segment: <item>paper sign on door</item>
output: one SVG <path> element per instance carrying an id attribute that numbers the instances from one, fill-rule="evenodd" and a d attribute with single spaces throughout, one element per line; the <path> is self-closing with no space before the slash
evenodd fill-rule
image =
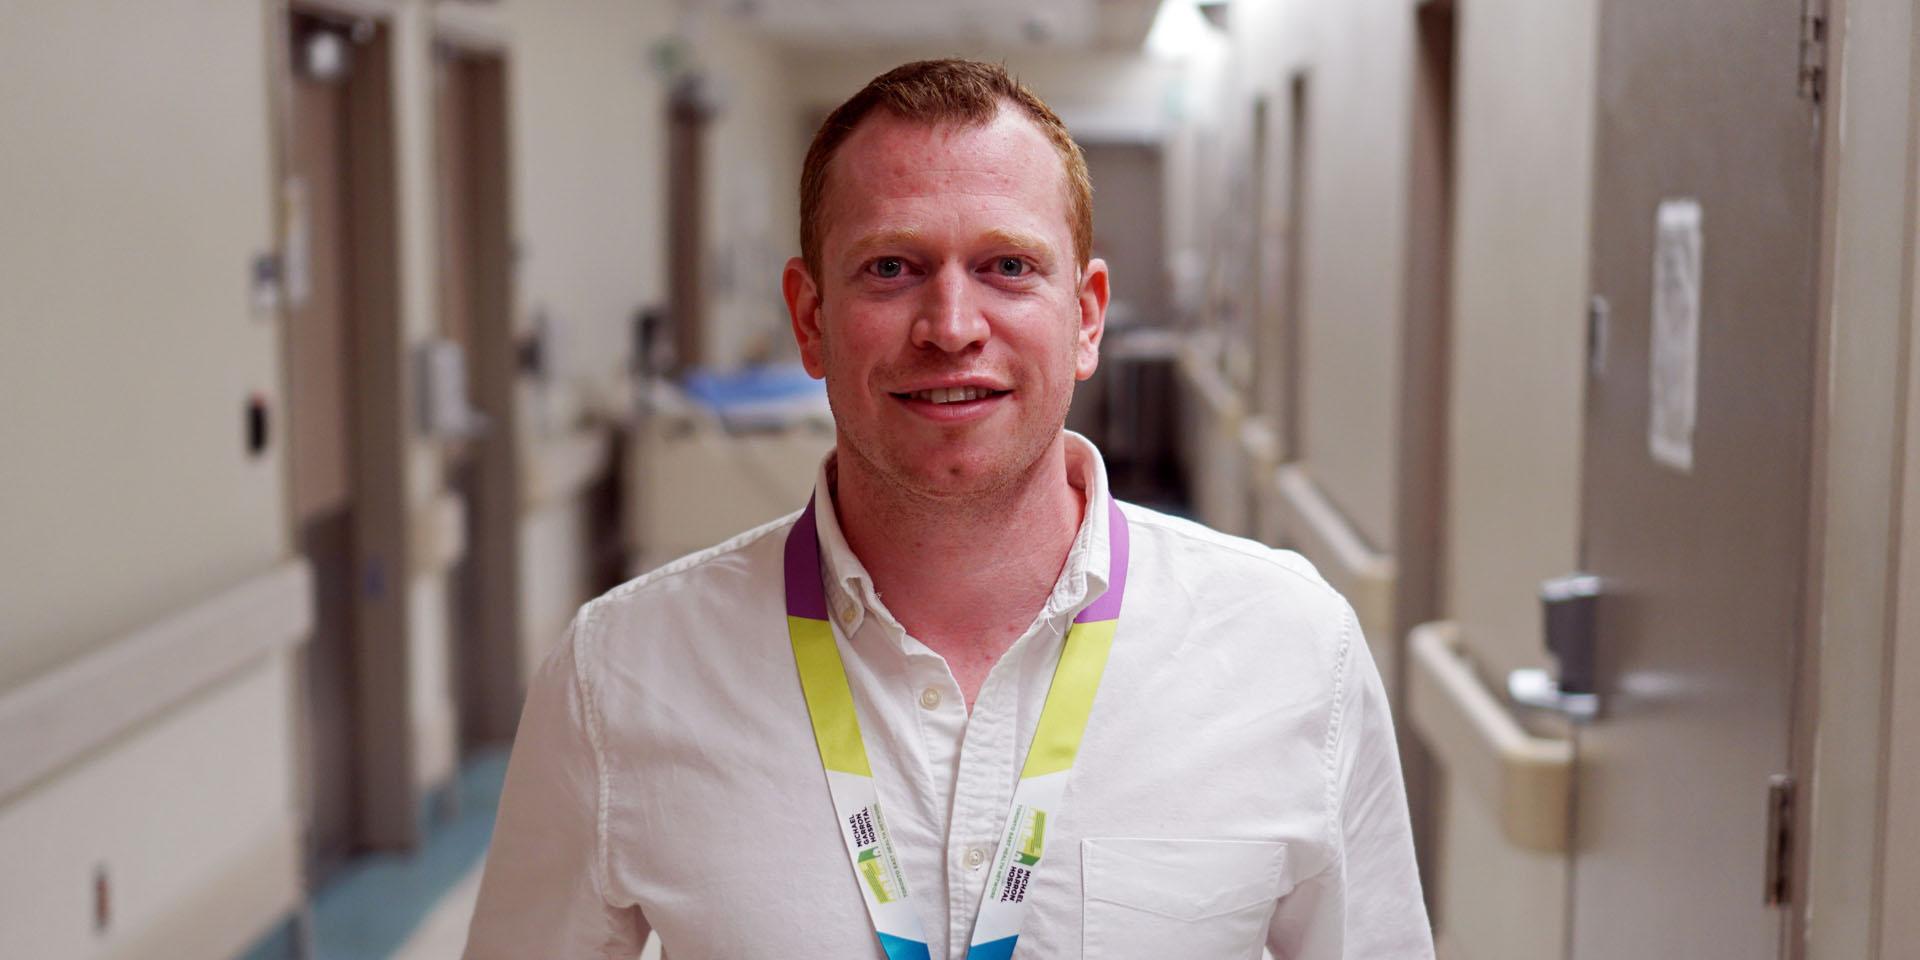
<path id="1" fill-rule="evenodd" d="M 1693 433 L 1696 425 L 1702 264 L 1702 210 L 1696 199 L 1664 200 L 1658 208 L 1653 270 L 1650 375 L 1649 449 L 1654 461 L 1690 474 L 1693 467 Z"/>

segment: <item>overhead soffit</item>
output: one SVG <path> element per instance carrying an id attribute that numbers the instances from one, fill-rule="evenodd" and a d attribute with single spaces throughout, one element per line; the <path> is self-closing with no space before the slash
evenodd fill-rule
<path id="1" fill-rule="evenodd" d="M 920 47 L 932 42 L 982 49 L 1047 48 L 1076 51 L 1138 51 L 1152 22 L 1159 0 L 846 0 L 692 0 L 695 7 L 741 20 L 785 44 L 801 48 L 850 50 Z"/>

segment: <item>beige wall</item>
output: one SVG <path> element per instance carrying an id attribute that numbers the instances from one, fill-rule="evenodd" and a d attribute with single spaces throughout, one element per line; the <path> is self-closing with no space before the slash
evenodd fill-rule
<path id="1" fill-rule="evenodd" d="M 1406 236 L 1407 145 L 1410 122 L 1412 11 L 1407 0 L 1351 0 L 1315 5 L 1301 14 L 1312 16 L 1316 48 L 1300 66 L 1310 73 L 1312 117 L 1305 189 L 1310 197 L 1302 257 L 1304 288 L 1301 319 L 1300 454 L 1311 477 L 1375 550 L 1393 550 L 1399 356 L 1403 303 L 1401 278 Z M 1283 73 L 1270 67 L 1259 80 L 1273 91 L 1274 103 L 1284 103 Z M 1250 51 L 1245 61 L 1251 66 L 1264 62 Z"/>
<path id="2" fill-rule="evenodd" d="M 295 677 L 290 658 L 277 656 L 221 684 L 87 763 L 0 805 L 0 955 L 27 958 L 232 956 L 294 907 L 299 899 L 302 832 L 292 794 L 294 778 L 284 722 Z M 112 915 L 107 931 L 96 934 L 93 923 L 96 868 L 106 872 Z"/>
<path id="3" fill-rule="evenodd" d="M 151 618 L 187 606 L 268 566 L 287 551 L 279 440 L 258 460 L 243 450 L 243 403 L 256 390 L 273 400 L 278 434 L 278 336 L 274 315 L 250 309 L 247 281 L 253 256 L 272 247 L 266 88 L 262 81 L 263 6 L 249 0 L 198 3 L 169 0 L 132 6 L 99 2 L 5 4 L 0 15 L 0 157 L 0 290 L 6 290 L 0 330 L 0 633 L 0 690 L 19 684 Z"/>
<path id="4" fill-rule="evenodd" d="M 705 71 L 721 91 L 722 108 L 708 129 L 705 157 L 708 328 L 705 332 L 712 365 L 723 368 L 788 351 L 789 333 L 779 290 L 779 270 L 797 247 L 797 178 L 804 141 L 786 66 L 772 44 L 722 17 L 676 17 L 667 5 L 611 0 L 564 0 L 563 10 L 550 3 L 516 0 L 505 10 L 512 67 L 515 211 L 522 258 L 518 274 L 519 324 L 530 330 L 534 315 L 544 315 L 554 331 L 554 376 L 544 387 L 526 389 L 523 446 L 531 479 L 521 528 L 522 656 L 535 665 L 592 589 L 586 559 L 590 534 L 581 485 L 594 477 L 580 465 L 608 463 L 600 425 L 632 416 L 627 381 L 632 317 L 639 308 L 666 300 L 667 78 L 656 66 L 656 54 L 666 43 L 680 46 L 690 67 Z"/>
<path id="5" fill-rule="evenodd" d="M 617 418 L 626 415 L 624 380 L 630 357 L 630 321 L 638 308 L 665 301 L 666 80 L 653 68 L 652 49 L 672 31 L 672 17 L 665 5 L 608 0 L 513 0 L 504 12 L 510 36 L 510 98 L 515 232 L 518 245 L 516 325 L 527 332 L 542 315 L 552 330 L 551 380 L 522 390 L 523 469 L 528 475 L 578 477 L 568 465 L 602 441 L 581 433 L 589 409 Z M 576 481 L 526 499 L 520 532 L 520 644 L 527 677 L 580 603 L 588 599 L 586 510 Z"/>
<path id="6" fill-rule="evenodd" d="M 1462 7 L 1459 47 L 1452 377 L 1444 608 L 1488 682 L 1497 684 L 1515 667 L 1545 665 L 1536 588 L 1541 580 L 1575 570 L 1577 553 L 1595 54 L 1595 0 L 1547 4 L 1518 0 L 1485 0 Z M 1448 779 L 1443 787 L 1437 923 L 1454 955 L 1462 960 L 1520 960 L 1557 955 L 1564 934 L 1564 857 L 1521 850 L 1487 829 L 1490 813 L 1471 784 Z"/>
<path id="7" fill-rule="evenodd" d="M 1513 667 L 1542 664 L 1535 592 L 1539 580 L 1572 570 L 1576 556 L 1594 54 L 1594 4 L 1486 0 L 1459 7 L 1450 430 L 1444 610 L 1461 624 L 1469 655 L 1496 681 Z M 1254 98 L 1268 103 L 1269 223 L 1283 216 L 1289 84 L 1302 71 L 1310 84 L 1302 271 L 1300 422 L 1305 472 L 1374 551 L 1392 551 L 1400 336 L 1415 8 L 1408 0 L 1333 3 L 1298 1 L 1235 7 L 1228 67 L 1202 62 L 1192 79 L 1185 128 L 1175 138 L 1177 230 L 1175 256 L 1206 263 L 1206 318 L 1217 326 L 1245 306 L 1220 304 L 1250 286 L 1234 275 L 1248 239 L 1244 175 Z M 1514 848 L 1477 792 L 1442 777 L 1436 796 L 1435 917 L 1454 956 L 1479 960 L 1552 956 L 1561 942 L 1565 859 Z M 1201 463 L 1206 488 L 1234 466 L 1216 457 Z"/>
<path id="8" fill-rule="evenodd" d="M 1456 210 L 1448 524 L 1448 617 L 1459 622 L 1490 677 L 1544 662 L 1536 587 L 1540 581 L 1576 568 L 1587 302 L 1587 234 L 1590 194 L 1595 36 L 1595 0 L 1545 5 L 1518 0 L 1483 0 L 1463 19 L 1460 46 L 1457 206 Z"/>
<path id="9" fill-rule="evenodd" d="M 1225 51 L 1204 51 L 1185 82 L 1180 131 L 1170 154 L 1172 259 L 1177 302 L 1201 304 L 1202 321 L 1219 327 L 1240 345 L 1227 351 L 1229 378 L 1244 390 L 1254 380 L 1245 359 L 1254 356 L 1247 246 L 1254 240 L 1246 210 L 1253 199 L 1251 118 L 1256 97 L 1269 103 L 1266 195 L 1273 210 L 1286 184 L 1284 137 L 1291 80 L 1304 71 L 1310 87 L 1304 187 L 1309 210 L 1301 237 L 1300 394 L 1300 451 L 1303 469 L 1369 547 L 1391 551 L 1402 291 L 1399 278 L 1405 242 L 1406 151 L 1410 124 L 1412 5 L 1405 0 L 1323 3 L 1298 0 L 1235 9 Z"/>
<path id="10" fill-rule="evenodd" d="M 714 367 L 731 368 L 752 360 L 795 355 L 779 279 L 786 260 L 798 252 L 798 180 L 805 148 L 802 113 L 790 90 L 790 77 L 778 49 L 770 41 L 718 19 L 700 33 L 702 65 L 721 81 L 723 104 L 709 130 L 706 152 L 710 175 L 705 176 L 708 298 L 707 359 Z"/>
<path id="11" fill-rule="evenodd" d="M 557 395 L 592 391 L 590 384 L 623 375 L 629 354 L 629 321 L 637 307 L 664 300 L 665 85 L 652 64 L 652 48 L 672 27 L 667 5 L 610 0 L 511 0 L 505 11 L 511 34 L 511 126 L 516 238 L 519 245 L 517 318 L 524 330 L 535 314 L 544 314 L 556 330 Z M 525 419 L 533 430 L 564 431 L 580 401 L 562 398 L 545 417 L 536 409 Z"/>
<path id="12" fill-rule="evenodd" d="M 0 698 L 72 666 L 126 634 L 262 574 L 288 553 L 283 494 L 278 317 L 249 301 L 251 259 L 274 246 L 264 5 L 250 0 L 121 4 L 92 1 L 0 6 L 0 254 L 0 548 Z M 220 680 L 146 727 L 113 741 L 0 803 L 0 956 L 221 955 L 238 949 L 296 902 L 299 880 L 299 828 L 293 790 L 291 659 L 277 654 Z M 272 410 L 272 445 L 256 460 L 243 450 L 243 402 L 258 390 Z M 113 911 L 105 933 L 93 930 L 95 869 L 105 869 Z"/>
<path id="13" fill-rule="evenodd" d="M 1920 96 L 1909 101 L 1907 172 L 1908 184 L 1906 283 L 1906 410 L 1898 553 L 1894 593 L 1897 597 L 1894 664 L 1891 673 L 1887 785 L 1878 932 L 1881 958 L 1895 958 L 1902 947 L 1920 942 L 1920 913 L 1910 906 L 1920 902 L 1920 388 L 1916 388 L 1920 372 Z M 1908 69 L 1920 84 L 1920 18 L 1913 18 Z"/>
<path id="14" fill-rule="evenodd" d="M 275 247 L 268 3 L 9 4 L 0 10 L 0 88 L 19 95 L 0 97 L 0 211 L 0 282 L 9 293 L 0 335 L 0 449 L 0 695 L 271 567 L 289 554 L 283 499 L 278 316 L 248 299 L 251 258 Z M 0 892 L 0 953 L 64 958 L 121 949 L 137 955 L 227 954 L 292 904 L 299 882 L 293 662 L 277 656 L 206 688 L 168 714 L 0 803 L 0 860 L 35 867 L 6 873 L 14 892 Z M 553 449 L 566 474 L 581 443 L 572 428 L 584 408 L 618 406 L 632 311 L 662 296 L 663 87 L 649 56 L 671 25 L 660 5 L 576 0 L 563 12 L 546 3 L 517 3 L 473 17 L 509 54 L 521 322 L 543 309 L 560 329 L 552 404 L 525 417 L 537 456 Z M 437 14 L 425 0 L 361 5 L 391 13 L 401 339 L 410 347 L 437 332 L 432 60 Z M 443 781 L 457 763 L 447 577 L 429 567 L 406 581 L 408 712 L 416 788 Z M 527 521 L 531 590 L 567 612 L 583 598 L 584 529 L 575 487 L 545 494 Z M 416 517 L 438 510 L 443 495 L 438 444 L 415 436 L 406 442 L 399 495 Z M 242 451 L 242 402 L 258 390 L 274 410 L 274 442 L 258 461 Z M 94 864 L 109 863 L 116 920 L 104 940 L 89 930 Z"/>
<path id="15" fill-rule="evenodd" d="M 1815 488 L 1816 608 L 1812 655 L 1804 663 L 1818 685 L 1811 698 L 1817 713 L 1810 756 L 1811 849 L 1805 918 L 1809 957 L 1872 957 L 1881 903 L 1878 864 L 1891 864 L 1888 799 L 1890 668 L 1897 666 L 1891 627 L 1902 586 L 1913 583 L 1910 569 L 1898 581 L 1888 575 L 1898 547 L 1895 524 L 1901 496 L 1902 390 L 1912 391 L 1911 371 L 1902 369 L 1912 286 L 1912 208 L 1916 16 L 1907 0 L 1847 0 L 1836 5 L 1837 67 L 1829 82 L 1823 279 L 1826 304 L 1823 440 L 1815 468 L 1825 476 Z M 1890 959 L 1908 952 L 1903 944 L 1878 955 Z M 1911 914 L 1910 901 L 1893 909 Z"/>
<path id="16" fill-rule="evenodd" d="M 1889 688 L 1888 763 L 1879 916 L 1879 947 L 1881 958 L 1898 957 L 1898 948 L 1920 942 L 1920 913 L 1910 906 L 1920 902 L 1920 390 L 1914 390 L 1915 376 L 1920 372 L 1920 285 L 1911 284 L 1907 318 L 1908 354 L 1906 364 L 1907 399 L 1904 461 L 1895 592 L 1897 599 L 1894 661 Z M 1909 277 L 1920 277 L 1920 220 L 1908 220 Z M 1920 164 L 1911 168 L 1910 191 L 1920 187 Z M 1912 128 L 1920 135 L 1920 122 Z"/>

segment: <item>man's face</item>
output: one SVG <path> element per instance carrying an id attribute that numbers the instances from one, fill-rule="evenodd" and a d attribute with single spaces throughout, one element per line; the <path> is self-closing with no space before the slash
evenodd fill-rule
<path id="1" fill-rule="evenodd" d="M 1005 108 L 985 126 L 921 125 L 878 112 L 864 119 L 838 150 L 829 167 L 819 278 L 812 277 L 799 257 L 788 263 L 783 283 L 805 367 L 826 380 L 843 457 L 857 457 L 886 480 L 927 496 L 954 497 L 997 490 L 1023 476 L 1058 439 L 1076 381 L 1093 375 L 1108 294 L 1106 268 L 1099 259 L 1080 269 L 1071 240 L 1063 161 L 1039 129 L 1019 112 Z"/>

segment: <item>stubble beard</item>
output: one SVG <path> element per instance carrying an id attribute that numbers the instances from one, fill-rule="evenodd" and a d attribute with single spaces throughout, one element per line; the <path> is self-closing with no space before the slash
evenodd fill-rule
<path id="1" fill-rule="evenodd" d="M 968 482 L 942 483 L 951 477 L 930 476 L 923 465 L 904 461 L 906 453 L 880 437 L 868 436 L 863 430 L 848 430 L 831 387 L 828 391 L 829 405 L 834 414 L 840 475 L 852 469 L 870 481 L 868 487 L 884 491 L 888 504 L 867 504 L 888 513 L 976 517 L 989 521 L 1000 515 L 1004 505 L 1023 487 L 1034 482 L 1045 465 L 1046 454 L 1061 438 L 1072 393 L 1071 387 L 1043 422 L 1043 427 L 1028 437 L 1015 433 L 987 444 L 985 462 L 975 461 L 958 465 L 949 473 L 978 472 Z"/>

